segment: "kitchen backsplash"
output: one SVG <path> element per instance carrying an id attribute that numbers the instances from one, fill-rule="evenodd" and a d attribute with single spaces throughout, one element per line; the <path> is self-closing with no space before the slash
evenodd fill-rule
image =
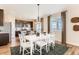
<path id="1" fill-rule="evenodd" d="M 7 22 L 6 24 L 5 22 L 3 26 L 0 26 L 0 32 L 9 32 L 9 34 L 11 29 L 10 26 L 11 28 L 10 23 Z"/>

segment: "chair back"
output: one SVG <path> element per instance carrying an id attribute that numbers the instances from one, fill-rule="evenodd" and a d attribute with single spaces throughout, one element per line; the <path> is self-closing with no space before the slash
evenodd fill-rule
<path id="1" fill-rule="evenodd" d="M 26 31 L 21 31 L 22 36 L 23 35 L 26 35 Z"/>
<path id="2" fill-rule="evenodd" d="M 21 34 L 19 34 L 20 44 L 23 44 L 25 41 L 26 43 L 26 41 L 23 35 Z"/>
<path id="3" fill-rule="evenodd" d="M 54 42 L 55 42 L 55 34 L 51 35 L 53 34 L 48 34 L 47 36 L 47 40 L 49 43 Z"/>

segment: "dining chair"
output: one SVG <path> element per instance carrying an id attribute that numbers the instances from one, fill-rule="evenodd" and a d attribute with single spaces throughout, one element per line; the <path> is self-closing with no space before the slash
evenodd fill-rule
<path id="1" fill-rule="evenodd" d="M 32 49 L 33 54 L 35 49 L 34 46 L 34 42 L 36 39 L 36 35 L 28 35 L 24 37 L 27 39 L 25 40 L 29 40 L 31 48 L 32 48 Z"/>
<path id="2" fill-rule="evenodd" d="M 35 41 L 35 50 L 39 51 L 40 53 L 41 56 L 42 54 L 42 50 L 45 46 L 46 48 L 46 52 L 48 52 L 47 47 L 47 42 L 45 42 L 44 38 L 45 37 L 41 35 L 39 38 L 36 38 L 40 40 Z M 36 45 L 40 47 L 40 49 L 38 49 L 37 50 Z"/>
<path id="3" fill-rule="evenodd" d="M 25 49 L 27 53 L 25 54 L 30 54 L 30 53 L 27 49 L 29 48 L 30 50 L 31 45 L 30 47 L 30 42 L 26 42 L 26 40 L 22 34 L 19 34 L 20 44 L 20 54 L 22 50 L 22 54 L 24 55 L 24 53 Z"/>
<path id="4" fill-rule="evenodd" d="M 24 30 L 22 31 L 21 32 L 22 35 L 26 35 L 28 33 Z"/>
<path id="5" fill-rule="evenodd" d="M 48 48 L 49 46 L 48 51 L 50 51 L 50 46 L 52 46 L 54 50 L 55 43 L 56 37 L 55 39 L 55 34 L 48 34 L 47 36 L 47 40 L 46 38 L 48 44 Z"/>

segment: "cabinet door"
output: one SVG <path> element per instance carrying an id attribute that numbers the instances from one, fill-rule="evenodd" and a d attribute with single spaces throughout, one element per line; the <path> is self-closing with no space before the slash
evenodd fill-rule
<path id="1" fill-rule="evenodd" d="M 3 11 L 4 10 L 0 9 L 0 26 L 3 26 Z"/>
<path id="2" fill-rule="evenodd" d="M 0 35 L 0 46 L 5 45 L 9 43 L 9 34 L 7 33 L 3 33 L 1 34 Z"/>

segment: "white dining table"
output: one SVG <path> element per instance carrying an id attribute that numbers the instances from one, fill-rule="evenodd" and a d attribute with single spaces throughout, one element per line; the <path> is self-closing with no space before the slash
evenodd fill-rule
<path id="1" fill-rule="evenodd" d="M 40 36 L 32 35 L 26 35 L 25 38 L 30 41 L 31 50 L 30 48 L 30 50 L 32 56 L 33 48 L 33 42 L 34 42 L 38 40 L 42 40 L 47 39 L 47 36 L 50 36 L 48 34 L 46 35 L 41 34 Z"/>

